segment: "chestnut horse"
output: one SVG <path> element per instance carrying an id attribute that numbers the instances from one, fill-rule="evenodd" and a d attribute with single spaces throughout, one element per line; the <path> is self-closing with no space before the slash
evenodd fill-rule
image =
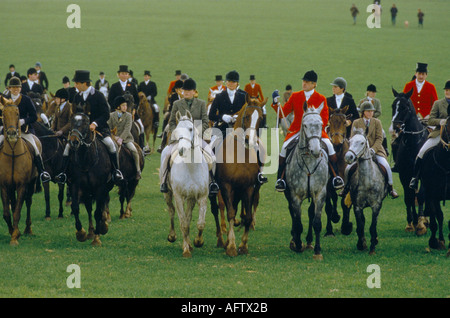
<path id="1" fill-rule="evenodd" d="M 216 178 L 226 207 L 229 226 L 228 230 L 226 246 L 226 254 L 230 256 L 234 256 L 248 253 L 248 234 L 253 221 L 253 209 L 255 202 L 259 197 L 258 193 L 260 186 L 257 177 L 260 169 L 258 162 L 258 153 L 257 148 L 262 146 L 257 135 L 260 124 L 263 117 L 261 105 L 265 104 L 267 100 L 261 104 L 254 100 L 247 99 L 247 101 L 238 113 L 234 127 L 234 131 L 226 136 L 222 144 L 216 150 Z M 237 209 L 241 201 L 241 222 L 245 229 L 238 251 L 236 247 L 234 228 Z M 220 225 L 218 215 L 218 207 L 216 197 L 210 197 L 212 212 L 215 218 L 218 241 L 218 246 L 223 245 Z"/>
<path id="2" fill-rule="evenodd" d="M 33 162 L 34 155 L 31 146 L 27 144 L 25 140 L 21 138 L 21 133 L 19 121 L 20 117 L 18 107 L 9 100 L 5 100 L 2 96 L 0 105 L 3 109 L 4 139 L 3 146 L 0 152 L 0 180 L 1 194 L 3 205 L 3 216 L 8 226 L 11 237 L 10 245 L 19 245 L 18 240 L 20 233 L 18 228 L 22 207 L 25 200 L 27 211 L 26 226 L 24 234 L 32 234 L 31 225 L 31 212 L 32 196 L 34 192 L 37 176 L 38 178 L 37 170 Z M 35 138 L 38 149 L 41 149 L 41 145 L 38 139 Z M 11 220 L 10 207 L 13 212 L 13 221 Z"/>
<path id="3" fill-rule="evenodd" d="M 150 104 L 143 92 L 139 92 L 139 104 L 137 108 L 137 113 L 142 122 L 144 126 L 145 138 L 145 145 L 144 149 L 147 151 L 148 150 L 152 153 L 154 152 L 156 136 L 157 136 L 157 126 L 154 125 L 154 118 L 155 114 L 153 108 Z M 153 134 L 153 144 L 150 150 L 149 144 L 150 134 Z"/>

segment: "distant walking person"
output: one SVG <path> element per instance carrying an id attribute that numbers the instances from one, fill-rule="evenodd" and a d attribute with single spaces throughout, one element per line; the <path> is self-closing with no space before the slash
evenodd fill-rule
<path id="1" fill-rule="evenodd" d="M 418 26 L 419 28 L 423 28 L 423 23 L 424 13 L 420 10 L 422 9 L 418 9 Z"/>
<path id="2" fill-rule="evenodd" d="M 359 11 L 355 4 L 352 4 L 352 7 L 350 9 L 351 14 L 353 18 L 353 25 L 357 24 L 356 23 L 356 18 L 359 13 Z"/>
<path id="3" fill-rule="evenodd" d="M 398 13 L 398 10 L 395 4 L 393 4 L 390 10 L 391 14 L 391 21 L 393 26 L 397 25 L 396 24 L 396 17 Z"/>

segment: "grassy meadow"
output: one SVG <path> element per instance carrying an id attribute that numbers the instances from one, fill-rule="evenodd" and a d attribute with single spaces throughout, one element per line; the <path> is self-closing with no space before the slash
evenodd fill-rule
<path id="1" fill-rule="evenodd" d="M 443 97 L 443 86 L 450 77 L 447 40 L 449 2 L 445 0 L 397 0 L 398 14 L 396 27 L 391 25 L 389 10 L 391 2 L 382 1 L 383 10 L 380 29 L 368 29 L 366 7 L 373 1 L 241 0 L 159 0 L 141 1 L 94 0 L 61 1 L 1 0 L 0 5 L 0 40 L 0 89 L 11 62 L 22 75 L 39 60 L 49 79 L 51 93 L 62 87 L 61 80 L 66 75 L 72 78 L 76 69 L 91 70 L 91 79 L 95 81 L 99 72 L 104 71 L 110 83 L 117 81 L 116 72 L 120 64 L 127 64 L 141 82 L 145 70 L 150 70 L 158 88 L 157 103 L 162 106 L 165 92 L 177 68 L 196 80 L 200 98 L 205 99 L 216 75 L 235 69 L 241 74 L 241 88 L 253 73 L 267 97 L 276 88 L 282 92 L 288 83 L 296 90 L 301 90 L 301 76 L 313 68 L 319 75 L 317 91 L 328 97 L 332 95 L 330 82 L 340 75 L 348 81 L 348 90 L 357 102 L 364 97 L 367 84 L 376 84 L 383 111 L 381 119 L 386 132 L 390 122 L 391 86 L 400 91 L 413 75 L 417 61 L 429 64 L 428 80 L 436 85 L 439 97 Z M 74 218 L 70 216 L 70 208 L 66 206 L 64 219 L 57 219 L 56 185 L 52 184 L 52 221 L 44 221 L 45 207 L 43 192 L 34 195 L 32 208 L 33 236 L 22 236 L 17 247 L 9 246 L 10 237 L 5 222 L 0 221 L 0 297 L 157 297 L 318 298 L 362 297 L 379 298 L 450 298 L 450 269 L 446 251 L 427 251 L 429 234 L 419 237 L 404 231 L 406 220 L 401 184 L 394 173 L 394 184 L 401 197 L 397 200 L 385 199 L 378 223 L 378 243 L 375 256 L 356 250 L 356 225 L 352 211 L 353 232 L 349 237 L 339 233 L 340 224 L 334 225 L 336 236 L 321 239 L 323 261 L 314 261 L 310 250 L 298 255 L 289 249 L 291 220 L 284 195 L 274 191 L 276 175 L 268 173 L 269 183 L 263 186 L 256 218 L 256 229 L 249 234 L 249 255 L 232 258 L 216 247 L 214 220 L 209 210 L 207 214 L 204 247 L 194 250 L 192 259 L 183 259 L 178 220 L 176 224 L 178 239 L 173 245 L 167 241 L 169 218 L 163 197 L 159 190 L 158 174 L 160 155 L 156 153 L 146 158 L 143 176 L 134 199 L 132 219 L 119 220 L 119 205 L 116 188 L 111 193 L 112 220 L 108 234 L 102 237 L 102 247 L 93 248 L 89 242 L 79 243 L 75 237 Z M 71 13 L 65 11 L 70 3 L 79 4 L 81 11 L 81 27 L 70 29 L 65 23 Z M 81 288 L 67 288 L 66 281 L 70 274 L 66 270 L 70 264 L 79 264 L 81 272 Z M 380 266 L 381 288 L 368 288 L 366 282 L 370 274 L 367 269 L 372 263 Z M 353 2 L 361 11 L 354 26 L 349 10 Z M 417 8 L 425 12 L 424 29 L 417 28 Z M 268 126 L 275 127 L 275 113 L 268 107 Z M 370 212 L 366 210 L 366 234 L 369 240 Z M 196 208 L 192 224 L 192 236 L 196 233 Z M 445 222 L 449 221 L 449 208 L 444 206 Z M 444 234 L 448 244 L 448 227 L 444 223 Z M 22 213 L 21 230 L 25 228 L 25 213 Z M 87 215 L 83 213 L 83 226 L 87 229 Z M 404 27 L 404 20 L 409 20 L 409 28 Z M 303 213 L 304 226 L 308 216 Z"/>

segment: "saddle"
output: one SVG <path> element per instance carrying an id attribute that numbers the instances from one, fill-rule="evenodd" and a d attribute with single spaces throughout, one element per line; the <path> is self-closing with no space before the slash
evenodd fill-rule
<path id="1" fill-rule="evenodd" d="M 372 156 L 372 161 L 374 161 L 379 169 L 382 175 L 384 176 L 386 184 L 388 182 L 388 178 L 387 171 L 383 165 L 382 165 L 377 161 L 375 155 L 373 158 Z M 350 168 L 347 174 L 347 179 L 350 180 L 350 179 L 358 167 L 358 162 L 355 162 Z"/>
<path id="2" fill-rule="evenodd" d="M 213 167 L 214 161 L 213 157 L 205 150 L 204 149 L 200 147 L 204 158 L 206 162 L 208 165 L 208 169 L 211 171 Z M 176 149 L 174 149 L 171 154 L 170 157 L 168 164 L 168 168 L 170 171 L 170 168 L 173 164 L 175 160 L 175 159 L 178 155 L 178 150 Z"/>
<path id="3" fill-rule="evenodd" d="M 296 147 L 299 141 L 299 137 L 301 136 L 297 136 L 296 138 L 292 140 L 286 148 L 286 162 L 287 164 L 290 163 L 291 159 L 292 159 L 293 151 Z M 320 142 L 321 146 L 321 149 L 325 151 L 329 157 L 328 150 L 328 149 L 325 143 L 321 140 Z"/>

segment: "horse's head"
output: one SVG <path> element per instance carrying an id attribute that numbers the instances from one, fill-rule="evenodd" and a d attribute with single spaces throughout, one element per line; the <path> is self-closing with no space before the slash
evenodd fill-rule
<path id="1" fill-rule="evenodd" d="M 123 96 L 127 103 L 127 111 L 131 113 L 133 113 L 133 111 L 135 108 L 135 103 L 133 95 L 129 94 L 131 93 L 126 92 Z"/>
<path id="2" fill-rule="evenodd" d="M 139 104 L 137 110 L 138 116 L 142 119 L 150 108 L 150 104 L 145 94 L 146 93 L 140 92 L 138 93 L 139 99 Z"/>
<path id="3" fill-rule="evenodd" d="M 85 144 L 89 144 L 91 139 L 90 122 L 89 118 L 86 114 L 82 113 L 76 113 L 73 117 L 71 121 L 70 132 L 68 137 L 68 141 L 72 149 L 77 150 L 81 145 Z"/>
<path id="4" fill-rule="evenodd" d="M 182 117 L 181 112 L 177 111 L 176 116 L 177 121 L 177 125 L 176 129 L 172 133 L 171 138 L 179 143 L 177 144 L 178 154 L 182 157 L 186 157 L 190 150 L 194 148 L 197 144 L 197 130 L 194 125 L 193 117 L 189 111 L 186 111 L 186 115 Z"/>
<path id="5" fill-rule="evenodd" d="M 257 145 L 258 141 L 258 134 L 260 125 L 263 118 L 262 108 L 267 102 L 267 98 L 261 102 L 257 99 L 250 98 L 247 94 L 246 102 L 239 112 L 233 129 L 237 129 L 241 128 L 244 132 L 245 136 L 245 143 L 246 147 L 253 148 Z"/>
<path id="6" fill-rule="evenodd" d="M 444 125 L 441 126 L 440 137 L 440 141 L 446 151 L 450 151 L 450 115 L 449 115 L 446 120 Z M 450 103 L 448 109 L 450 112 Z"/>
<path id="7" fill-rule="evenodd" d="M 341 109 L 330 109 L 329 128 L 328 134 L 330 137 L 331 141 L 335 147 L 341 146 L 344 142 L 346 138 L 347 130 L 347 118 L 346 113 L 349 107 L 350 106 L 346 106 Z"/>
<path id="8" fill-rule="evenodd" d="M 369 151 L 369 145 L 365 135 L 364 129 L 360 128 L 354 128 L 354 134 L 350 140 L 349 143 L 349 148 L 344 158 L 347 163 L 347 164 L 351 164 L 361 157 L 368 151 Z"/>
<path id="9" fill-rule="evenodd" d="M 304 142 L 300 142 L 299 145 L 303 144 L 303 146 L 308 148 L 310 152 L 314 157 L 318 158 L 321 153 L 321 142 L 323 122 L 320 114 L 324 106 L 323 102 L 317 109 L 313 107 L 308 107 L 305 101 L 303 108 L 304 112 L 302 119 L 300 138 Z"/>
<path id="10" fill-rule="evenodd" d="M 398 133 L 404 129 L 405 125 L 411 118 L 416 117 L 416 113 L 413 105 L 410 98 L 413 92 L 412 88 L 408 93 L 399 93 L 392 87 L 393 94 L 395 98 L 392 105 L 392 122 L 394 130 Z"/>
<path id="11" fill-rule="evenodd" d="M 32 100 L 35 106 L 36 110 L 37 113 L 40 114 L 44 112 L 44 103 L 43 99 L 39 93 L 33 92 L 29 92 L 28 95 Z"/>
<path id="12" fill-rule="evenodd" d="M 4 131 L 5 137 L 9 142 L 13 143 L 17 142 L 20 137 L 20 124 L 19 122 L 20 116 L 18 107 L 14 104 L 12 100 L 9 100 L 2 97 L 0 103 L 0 108 L 2 108 L 3 120 Z"/>

